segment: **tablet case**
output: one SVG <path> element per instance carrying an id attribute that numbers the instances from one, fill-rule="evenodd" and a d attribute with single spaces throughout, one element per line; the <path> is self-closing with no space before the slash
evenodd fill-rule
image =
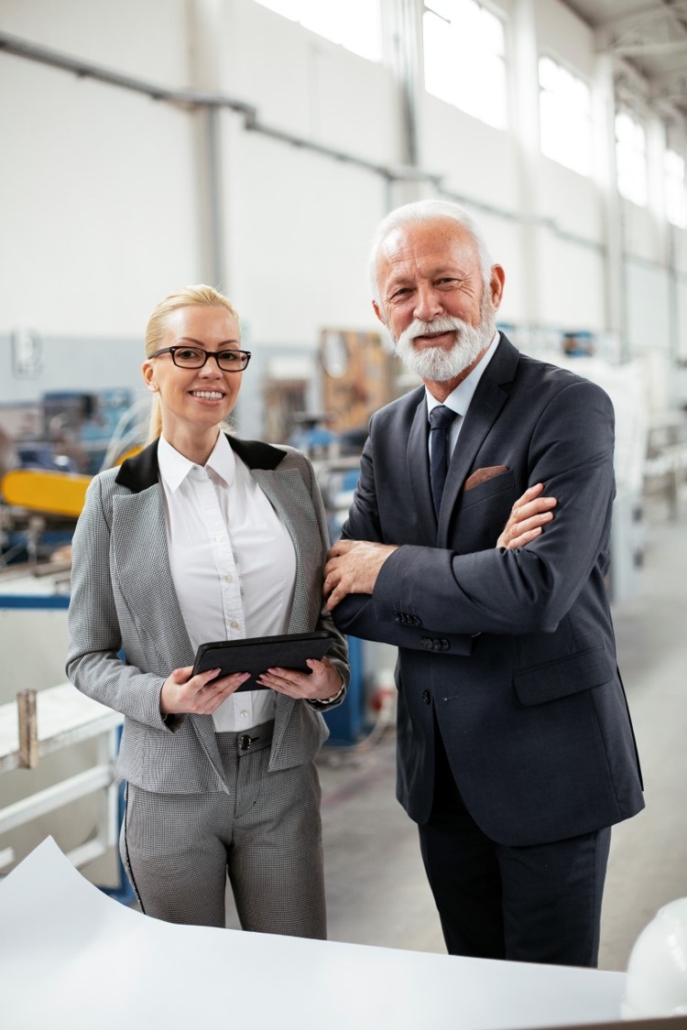
<path id="1" fill-rule="evenodd" d="M 305 662 L 309 658 L 321 659 L 334 641 L 324 630 L 309 633 L 269 636 L 229 641 L 209 642 L 200 645 L 197 652 L 192 675 L 214 668 L 220 668 L 219 676 L 237 672 L 250 672 L 252 677 L 239 687 L 239 691 L 267 689 L 256 682 L 256 677 L 271 667 L 295 669 L 307 673 L 311 672 Z"/>

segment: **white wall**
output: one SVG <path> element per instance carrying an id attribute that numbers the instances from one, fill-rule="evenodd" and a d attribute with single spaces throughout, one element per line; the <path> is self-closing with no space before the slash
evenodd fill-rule
<path id="1" fill-rule="evenodd" d="M 27 325 L 47 336 L 140 340 L 148 313 L 157 300 L 176 285 L 210 277 L 204 213 L 202 116 L 0 52 L 0 126 L 4 159 L 0 167 L 0 336 Z M 356 56 L 249 0 L 13 0 L 0 0 L 0 29 L 56 50 L 170 87 L 222 91 L 257 107 L 261 121 L 393 167 L 402 159 L 400 104 L 391 68 Z M 249 329 L 252 344 L 315 345 L 322 326 L 374 327 L 364 275 L 366 244 L 389 199 L 384 180 L 374 173 L 246 131 L 240 115 L 221 114 L 223 208 L 219 234 L 225 251 L 225 288 L 235 301 Z M 607 327 L 604 200 L 597 184 L 538 155 L 527 168 L 527 190 L 535 199 L 537 224 L 522 224 L 523 182 L 516 140 L 425 94 L 419 109 L 422 166 L 445 176 L 446 187 L 495 211 L 480 214 L 495 258 L 506 266 L 507 285 L 502 314 L 505 320 L 601 331 Z M 593 33 L 559 0 L 534 0 L 537 46 L 592 81 L 596 59 Z M 636 266 L 665 279 L 665 237 L 654 212 L 624 204 L 625 243 Z M 652 288 L 627 307 L 628 336 L 636 346 L 649 346 L 645 323 L 664 326 L 664 291 Z M 502 0 L 500 6 L 511 26 L 520 0 Z M 685 233 L 678 233 L 679 268 L 687 274 Z M 687 280 L 679 280 L 678 312 L 687 310 Z"/>
<path id="2" fill-rule="evenodd" d="M 46 334 L 112 336 L 139 335 L 151 302 L 175 284 L 197 276 L 198 252 L 195 168 L 191 116 L 141 96 L 5 54 L 0 57 L 0 118 L 3 158 L 0 174 L 0 221 L 3 243 L 0 249 L 0 332 L 30 324 Z M 34 0 L 24 3 L 4 0 L 0 7 L 0 28 L 21 37 L 123 71 L 174 85 L 186 79 L 183 2 L 129 3 Z"/>

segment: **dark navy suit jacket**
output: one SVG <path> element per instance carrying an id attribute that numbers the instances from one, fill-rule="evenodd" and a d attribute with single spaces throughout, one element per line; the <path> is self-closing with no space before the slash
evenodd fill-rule
<path id="1" fill-rule="evenodd" d="M 453 774 L 470 813 L 484 832 L 498 843 L 515 846 L 560 840 L 608 826 L 633 815 L 643 807 L 641 781 L 631 723 L 618 670 L 606 582 L 614 485 L 613 464 L 614 420 L 611 401 L 602 389 L 570 372 L 521 355 L 504 335 L 474 394 L 451 461 L 438 525 L 429 486 L 426 400 L 423 386 L 375 414 L 362 460 L 360 479 L 343 536 L 401 545 L 384 564 L 372 595 L 347 596 L 333 612 L 339 628 L 353 635 L 398 645 L 398 798 L 413 819 L 422 824 L 429 818 L 433 799 L 435 726 L 440 728 Z M 554 520 L 537 540 L 516 552 L 494 547 L 518 496 L 538 481 L 558 500 Z"/>

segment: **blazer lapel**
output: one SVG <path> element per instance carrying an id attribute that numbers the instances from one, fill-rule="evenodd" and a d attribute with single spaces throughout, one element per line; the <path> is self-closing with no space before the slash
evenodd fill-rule
<path id="1" fill-rule="evenodd" d="M 460 492 L 478 453 L 509 395 L 502 386 L 513 381 L 518 359 L 518 352 L 502 333 L 500 344 L 481 378 L 471 402 L 458 438 L 449 467 L 442 501 L 436 545 L 441 548 L 447 545 L 448 532 L 451 520 Z"/>
<path id="2" fill-rule="evenodd" d="M 157 445 L 153 444 L 135 458 L 123 464 L 116 481 L 134 492 L 114 497 L 113 541 L 119 578 L 133 617 L 139 625 L 149 626 L 157 649 L 169 666 L 169 670 L 193 664 L 194 655 L 172 579 L 169 557 L 161 485 L 158 480 Z M 216 740 L 213 718 L 207 715 L 189 715 L 193 728 L 206 755 L 221 780 L 226 781 Z M 155 604 L 150 603 L 150 583 L 154 584 Z"/>
<path id="3" fill-rule="evenodd" d="M 319 565 L 319 550 L 312 545 L 313 532 L 316 528 L 311 500 L 299 471 L 295 469 L 274 471 L 254 468 L 250 473 L 268 498 L 287 529 L 294 545 L 296 560 L 296 578 L 288 632 L 304 632 L 307 628 L 303 623 L 303 613 L 309 611 L 311 600 L 308 595 L 307 585 L 311 580 L 308 567 L 313 563 Z"/>
<path id="4" fill-rule="evenodd" d="M 321 608 L 321 598 L 314 598 L 307 586 L 322 576 L 320 549 L 313 545 L 313 536 L 318 530 L 311 499 L 298 469 L 274 470 L 253 467 L 250 473 L 268 498 L 291 536 L 296 556 L 296 573 L 293 599 L 287 633 L 307 632 L 316 622 Z M 281 747 L 296 706 L 296 700 L 280 694 L 275 701 L 277 705 L 273 745 L 275 752 Z"/>
<path id="5" fill-rule="evenodd" d="M 437 521 L 431 491 L 428 454 L 428 438 L 429 432 L 425 394 L 423 388 L 410 430 L 407 448 L 407 478 L 410 483 L 415 507 L 419 517 L 419 522 L 426 546 L 436 546 Z"/>
<path id="6" fill-rule="evenodd" d="M 157 485 L 139 493 L 115 495 L 113 509 L 112 547 L 120 585 L 134 619 L 138 624 L 150 627 L 150 634 L 172 669 L 193 661 L 193 649 L 187 634 L 172 578 L 169 560 L 161 485 Z M 154 590 L 154 603 L 151 603 L 151 584 Z"/>

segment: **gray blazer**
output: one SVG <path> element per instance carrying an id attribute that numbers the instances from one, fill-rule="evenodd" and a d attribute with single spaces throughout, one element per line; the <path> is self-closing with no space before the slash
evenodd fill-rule
<path id="1" fill-rule="evenodd" d="M 67 674 L 78 689 L 125 716 L 118 766 L 121 777 L 147 790 L 165 793 L 191 793 L 226 790 L 211 715 L 161 716 L 158 699 L 163 682 L 174 668 L 193 664 L 194 654 L 185 626 L 170 572 L 163 501 L 155 442 L 135 457 L 94 477 L 74 535 Z M 310 461 L 295 450 L 228 438 L 234 452 L 243 460 L 285 524 L 293 540 L 296 556 L 296 583 L 288 633 L 325 629 L 334 639 L 329 656 L 347 683 L 346 642 L 322 607 L 322 574 L 328 543 L 324 509 Z M 269 770 L 291 768 L 313 759 L 328 733 L 324 720 L 312 704 L 278 695 Z"/>

